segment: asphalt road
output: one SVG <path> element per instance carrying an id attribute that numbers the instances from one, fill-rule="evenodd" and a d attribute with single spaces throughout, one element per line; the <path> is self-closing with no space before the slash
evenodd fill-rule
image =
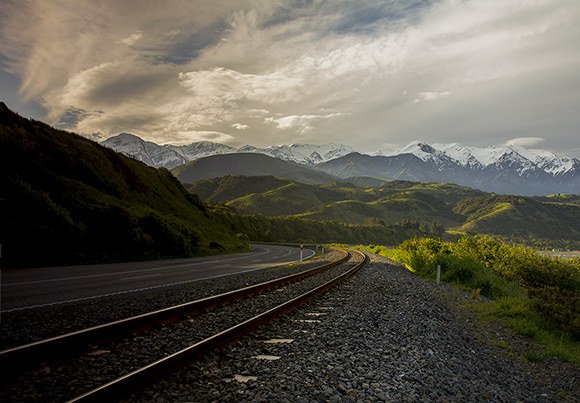
<path id="1" fill-rule="evenodd" d="M 8 312 L 66 303 L 75 301 L 96 299 L 112 295 L 128 293 L 187 283 L 245 272 L 269 268 L 299 260 L 300 252 L 298 248 L 272 245 L 252 245 L 252 252 L 197 258 L 125 263 L 9 270 L 2 271 L 1 286 L 1 312 Z M 304 259 L 312 256 L 315 251 L 304 249 Z"/>

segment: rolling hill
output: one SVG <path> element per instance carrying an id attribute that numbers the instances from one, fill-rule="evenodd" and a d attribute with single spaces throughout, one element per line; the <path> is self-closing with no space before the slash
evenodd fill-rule
<path id="1" fill-rule="evenodd" d="M 4 266 L 21 266 L 114 261 L 197 255 L 223 249 L 246 248 L 228 228 L 218 223 L 198 197 L 188 193 L 167 169 L 155 169 L 74 134 L 54 129 L 44 123 L 23 118 L 9 110 L 5 103 L 0 103 L 0 241 L 3 253 L 2 260 Z"/>
<path id="2" fill-rule="evenodd" d="M 480 197 L 458 201 L 453 210 L 465 218 L 465 222 L 457 230 L 470 233 L 487 233 L 497 235 L 519 237 L 531 237 L 543 239 L 565 239 L 580 241 L 580 205 L 571 203 L 547 203 L 530 197 L 507 195 L 486 195 Z"/>
<path id="3" fill-rule="evenodd" d="M 230 176 L 199 181 L 187 188 L 205 200 L 216 203 L 222 203 L 244 214 L 262 214 L 268 216 L 291 215 L 298 218 L 320 221 L 332 221 L 355 225 L 369 224 L 392 225 L 413 221 L 425 226 L 441 226 L 453 233 L 482 233 L 527 240 L 553 240 L 580 244 L 580 195 L 558 195 L 537 197 L 496 195 L 447 183 L 421 183 L 406 181 L 384 181 L 381 186 L 361 188 L 349 183 L 339 182 L 311 185 L 268 177 L 240 177 Z"/>
<path id="4" fill-rule="evenodd" d="M 172 171 L 179 180 L 183 183 L 191 183 L 203 179 L 220 177 L 228 175 L 249 176 L 259 176 L 268 175 L 284 179 L 289 179 L 300 182 L 310 184 L 314 184 L 328 182 L 338 180 L 337 177 L 315 170 L 299 164 L 285 161 L 258 153 L 236 153 L 230 154 L 216 155 L 195 160 L 181 166 L 174 168 Z"/>

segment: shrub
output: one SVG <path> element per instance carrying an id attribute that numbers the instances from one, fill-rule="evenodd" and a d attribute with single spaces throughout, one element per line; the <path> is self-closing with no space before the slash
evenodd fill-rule
<path id="1" fill-rule="evenodd" d="M 478 290 L 487 297 L 498 298 L 506 296 L 521 298 L 528 293 L 533 302 L 532 307 L 547 320 L 577 338 L 580 338 L 580 268 L 579 259 L 555 259 L 542 256 L 529 247 L 508 245 L 490 236 L 466 236 L 454 243 L 435 238 L 415 238 L 407 240 L 385 255 L 404 263 L 420 275 L 427 278 L 435 278 L 436 266 L 440 265 L 444 281 L 474 290 Z M 368 251 L 384 253 L 378 246 L 374 246 Z"/>

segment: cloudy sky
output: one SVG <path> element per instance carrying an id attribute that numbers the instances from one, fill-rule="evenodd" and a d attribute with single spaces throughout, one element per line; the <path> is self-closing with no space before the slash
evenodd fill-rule
<path id="1" fill-rule="evenodd" d="M 580 1 L 576 0 L 205 0 L 162 1 L 0 0 L 0 92 L 2 99 L 24 116 L 31 116 L 87 136 L 100 136 L 101 140 L 121 132 L 131 132 L 158 143 L 184 144 L 205 139 L 239 146 L 245 144 L 257 145 L 342 142 L 367 152 L 404 145 L 415 139 L 427 142 L 455 142 L 478 146 L 513 143 L 580 157 Z"/>

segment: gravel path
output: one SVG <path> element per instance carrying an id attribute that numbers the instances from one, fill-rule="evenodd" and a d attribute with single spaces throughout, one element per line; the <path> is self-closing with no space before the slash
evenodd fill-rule
<path id="1" fill-rule="evenodd" d="M 121 295 L 104 297 L 97 300 L 81 301 L 65 304 L 7 313 L 3 313 L 0 325 L 0 350 L 112 321 L 221 293 L 288 275 L 336 260 L 343 256 L 341 252 L 331 251 L 323 256 L 319 256 L 302 263 L 296 263 L 248 273 L 188 283 Z"/>
<path id="2" fill-rule="evenodd" d="M 457 307 L 462 295 L 423 280 L 377 256 L 372 256 L 371 264 L 342 285 L 292 314 L 258 330 L 255 334 L 152 386 L 144 392 L 132 397 L 129 401 L 202 401 L 327 402 L 424 401 L 579 402 L 580 369 L 556 360 L 532 364 L 491 345 L 488 339 L 495 337 L 511 340 L 518 337 L 503 329 L 493 329 L 494 335 Z M 293 340 L 289 343 L 270 344 L 263 342 L 273 338 Z M 256 377 L 246 382 L 240 382 L 244 377 Z"/>

